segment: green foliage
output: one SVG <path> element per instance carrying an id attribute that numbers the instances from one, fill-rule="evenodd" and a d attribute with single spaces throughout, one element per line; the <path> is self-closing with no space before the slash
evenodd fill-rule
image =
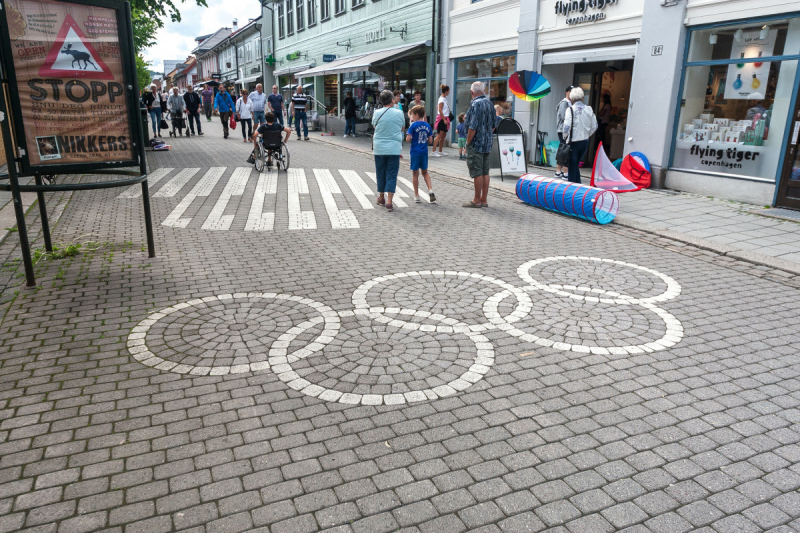
<path id="1" fill-rule="evenodd" d="M 136 58 L 136 65 L 138 85 L 140 91 L 146 89 L 150 84 L 152 79 L 150 75 L 148 67 L 149 67 L 150 63 L 145 60 L 142 55 L 137 53 Z"/>
<path id="2" fill-rule="evenodd" d="M 132 8 L 132 16 L 133 36 L 135 52 L 139 54 L 145 49 L 155 44 L 155 37 L 157 29 L 163 25 L 159 19 L 151 17 L 146 13 Z"/>

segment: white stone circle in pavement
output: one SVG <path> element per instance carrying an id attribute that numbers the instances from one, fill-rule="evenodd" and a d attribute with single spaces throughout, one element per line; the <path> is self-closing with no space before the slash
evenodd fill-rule
<path id="1" fill-rule="evenodd" d="M 465 390 L 482 379 L 494 363 L 494 347 L 484 332 L 496 330 L 538 345 L 582 354 L 619 355 L 647 353 L 666 349 L 678 343 L 683 338 L 683 326 L 673 315 L 654 304 L 676 298 L 682 289 L 675 279 L 649 268 L 616 260 L 575 256 L 554 256 L 526 262 L 517 269 L 517 273 L 528 286 L 518 287 L 492 277 L 472 273 L 453 271 L 416 271 L 379 276 L 363 283 L 354 291 L 352 298 L 354 309 L 336 312 L 326 305 L 310 299 L 286 294 L 254 292 L 216 295 L 179 303 L 152 314 L 133 328 L 128 338 L 128 349 L 133 357 L 145 365 L 164 371 L 194 375 L 223 375 L 270 370 L 292 389 L 326 401 L 352 405 L 397 405 L 451 396 Z M 376 323 L 402 330 L 466 335 L 476 346 L 476 354 L 468 370 L 446 384 L 431 388 L 388 394 L 359 394 L 340 391 L 313 383 L 298 374 L 291 364 L 321 351 L 337 337 L 342 326 L 340 317 L 363 315 Z M 313 311 L 314 316 L 280 334 L 257 362 L 203 366 L 177 363 L 155 355 L 146 344 L 146 337 L 152 326 L 169 315 L 203 303 L 233 304 L 239 299 L 270 299 L 296 303 Z M 665 323 L 666 333 L 657 340 L 636 345 L 605 347 L 587 343 L 577 344 L 555 341 L 523 331 L 514 325 L 528 317 L 534 307 L 530 296 L 541 290 L 556 296 L 593 303 L 612 305 L 627 309 L 637 306 L 656 315 Z M 456 317 L 411 308 L 371 306 L 368 302 L 369 291 L 383 283 L 422 279 L 434 283 L 445 283 L 446 279 L 475 281 L 497 286 L 500 291 L 484 300 L 482 312 L 487 321 L 469 325 Z M 627 276 L 635 281 L 638 272 L 654 276 L 658 281 L 650 285 L 656 286 L 662 283 L 667 287 L 658 294 L 633 296 L 597 287 L 543 282 L 534 278 L 529 272 L 535 265 L 560 262 L 568 266 L 578 264 L 590 269 L 610 266 L 633 270 Z M 322 332 L 304 347 L 290 351 L 291 345 L 312 328 L 322 328 Z M 501 303 L 512 295 L 517 302 L 512 311 L 503 317 L 500 312 Z M 614 284 L 605 275 L 602 282 Z"/>

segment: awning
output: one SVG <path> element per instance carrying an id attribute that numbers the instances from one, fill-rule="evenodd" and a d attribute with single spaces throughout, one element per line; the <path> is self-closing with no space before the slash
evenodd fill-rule
<path id="1" fill-rule="evenodd" d="M 238 84 L 242 84 L 252 82 L 257 80 L 260 76 L 253 76 L 242 79 L 236 80 L 235 83 Z"/>
<path id="2" fill-rule="evenodd" d="M 355 55 L 348 58 L 344 58 L 315 68 L 295 73 L 295 78 L 301 78 L 342 73 L 366 71 L 374 64 L 382 63 L 396 59 L 413 53 L 427 46 L 430 46 L 430 41 L 396 47 L 372 53 Z"/>
<path id="3" fill-rule="evenodd" d="M 273 75 L 283 75 L 292 74 L 296 72 L 307 70 L 314 67 L 315 63 L 307 63 L 299 65 L 289 66 L 274 70 Z"/>
<path id="4" fill-rule="evenodd" d="M 297 86 L 297 84 L 288 84 L 282 87 L 283 90 L 290 90 L 288 89 L 294 90 Z M 310 83 L 303 85 L 304 90 L 313 86 L 313 83 Z"/>
<path id="5" fill-rule="evenodd" d="M 542 59 L 542 64 L 547 65 L 610 61 L 633 59 L 636 57 L 637 45 L 632 44 L 630 45 L 616 46 L 554 52 L 544 53 Z"/>

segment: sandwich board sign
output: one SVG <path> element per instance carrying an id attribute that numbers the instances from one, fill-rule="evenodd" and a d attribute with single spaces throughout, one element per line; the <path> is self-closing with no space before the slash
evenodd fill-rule
<path id="1" fill-rule="evenodd" d="M 133 52 L 130 48 L 129 24 L 122 2 L 106 0 L 73 0 L 66 2 L 51 0 L 1 0 L 6 28 L 0 28 L 4 64 L 11 89 L 13 124 L 19 148 L 23 174 L 38 172 L 52 174 L 127 166 L 138 166 L 140 134 L 135 77 L 132 62 Z"/>

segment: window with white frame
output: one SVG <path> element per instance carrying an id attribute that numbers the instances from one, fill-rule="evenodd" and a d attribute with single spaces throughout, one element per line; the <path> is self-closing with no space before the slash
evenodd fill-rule
<path id="1" fill-rule="evenodd" d="M 287 35 L 294 35 L 294 9 L 293 4 L 295 0 L 286 0 L 286 9 L 287 31 Z"/>
<path id="2" fill-rule="evenodd" d="M 245 50 L 245 61 L 247 62 L 251 62 L 252 60 L 252 45 L 249 41 L 248 43 L 246 43 L 244 48 Z"/>
<path id="3" fill-rule="evenodd" d="M 346 0 L 334 0 L 335 4 L 335 13 L 337 16 L 342 14 L 345 13 L 346 7 Z"/>
<path id="4" fill-rule="evenodd" d="M 355 9 L 363 6 L 364 4 L 364 0 L 352 0 L 352 8 Z"/>
<path id="5" fill-rule="evenodd" d="M 327 21 L 330 17 L 330 0 L 320 0 L 320 21 Z"/>
<path id="6" fill-rule="evenodd" d="M 256 37 L 253 41 L 253 60 L 257 60 L 261 58 L 261 39 L 260 37 Z"/>
<path id="7" fill-rule="evenodd" d="M 316 0 L 307 0 L 307 9 L 308 13 L 307 14 L 308 26 L 310 27 L 316 24 L 317 20 L 316 19 Z"/>
<path id="8" fill-rule="evenodd" d="M 284 17 L 285 19 L 284 11 L 284 7 L 282 3 L 279 3 L 277 8 L 278 12 L 277 18 L 278 20 L 278 33 L 279 39 L 285 39 L 284 26 Z"/>
<path id="9" fill-rule="evenodd" d="M 305 19 L 304 14 L 304 0 L 296 0 L 296 12 L 297 24 L 296 24 L 298 32 L 303 30 L 305 25 L 304 22 Z"/>

